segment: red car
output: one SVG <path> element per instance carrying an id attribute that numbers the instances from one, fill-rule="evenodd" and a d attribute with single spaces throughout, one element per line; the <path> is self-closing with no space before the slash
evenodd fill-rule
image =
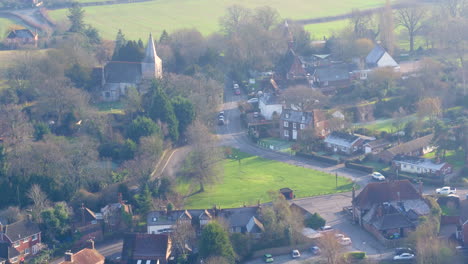
<path id="1" fill-rule="evenodd" d="M 240 95 L 241 94 L 240 89 L 235 89 L 235 93 L 234 91 L 235 95 Z"/>

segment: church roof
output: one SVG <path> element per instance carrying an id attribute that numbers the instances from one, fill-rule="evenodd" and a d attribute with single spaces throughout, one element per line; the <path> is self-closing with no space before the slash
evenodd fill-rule
<path id="1" fill-rule="evenodd" d="M 140 82 L 141 78 L 141 63 L 133 62 L 124 62 L 112 61 L 105 65 L 104 71 L 106 83 L 133 83 L 135 84 Z"/>

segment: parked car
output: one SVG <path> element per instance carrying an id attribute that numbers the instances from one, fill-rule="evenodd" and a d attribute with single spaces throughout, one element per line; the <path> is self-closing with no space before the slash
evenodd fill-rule
<path id="1" fill-rule="evenodd" d="M 352 243 L 351 239 L 348 237 L 341 237 L 343 238 L 339 238 L 338 241 L 339 244 L 344 246 L 351 245 Z"/>
<path id="2" fill-rule="evenodd" d="M 254 118 L 258 118 L 259 116 L 259 112 L 254 112 L 253 115 Z"/>
<path id="3" fill-rule="evenodd" d="M 410 248 L 396 248 L 395 251 L 395 255 L 400 255 L 404 253 L 407 253 L 414 254 L 414 251 Z"/>
<path id="4" fill-rule="evenodd" d="M 225 123 L 224 117 L 219 117 L 218 120 L 218 125 L 224 125 Z"/>
<path id="5" fill-rule="evenodd" d="M 437 194 L 446 195 L 455 194 L 456 192 L 456 188 L 454 187 L 444 186 L 446 187 L 438 188 L 437 187 L 436 192 Z"/>
<path id="6" fill-rule="evenodd" d="M 317 246 L 312 246 L 310 249 L 313 255 L 319 255 L 321 253 L 321 249 Z"/>
<path id="7" fill-rule="evenodd" d="M 252 98 L 246 101 L 249 103 L 258 103 L 259 101 L 259 99 L 255 97 L 253 98 Z"/>
<path id="8" fill-rule="evenodd" d="M 415 255 L 410 253 L 402 253 L 404 254 L 394 256 L 393 259 L 394 260 L 410 260 L 414 259 Z"/>
<path id="9" fill-rule="evenodd" d="M 324 226 L 319 229 L 323 231 L 332 230 L 333 228 L 331 226 L 327 225 Z"/>
<path id="10" fill-rule="evenodd" d="M 234 89 L 239 89 L 239 85 L 236 83 L 234 83 L 233 86 Z"/>
<path id="11" fill-rule="evenodd" d="M 300 250 L 294 249 L 296 250 L 292 250 L 291 254 L 292 258 L 299 258 L 301 255 L 299 251 Z"/>
<path id="12" fill-rule="evenodd" d="M 264 257 L 264 262 L 266 263 L 270 263 L 274 262 L 274 259 L 271 254 L 265 254 Z"/>
<path id="13" fill-rule="evenodd" d="M 378 172 L 374 172 L 371 174 L 373 179 L 376 180 L 381 181 L 385 181 L 385 177 L 380 173 Z"/>
<path id="14" fill-rule="evenodd" d="M 240 89 L 235 89 L 234 94 L 236 95 L 240 95 L 241 94 Z"/>
<path id="15" fill-rule="evenodd" d="M 224 113 L 225 115 L 224 111 L 220 111 L 218 115 L 218 119 L 220 117 L 224 117 Z"/>

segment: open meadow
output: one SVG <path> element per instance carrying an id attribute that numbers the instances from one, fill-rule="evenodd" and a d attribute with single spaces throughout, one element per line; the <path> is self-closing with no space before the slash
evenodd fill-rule
<path id="1" fill-rule="evenodd" d="M 223 16 L 227 7 L 234 4 L 238 4 L 250 8 L 268 5 L 278 10 L 282 18 L 299 19 L 322 17 L 350 12 L 352 8 L 371 8 L 383 5 L 384 0 L 349 0 L 331 1 L 309 0 L 292 0 L 288 1 L 274 0 L 219 0 L 215 1 L 209 0 L 160 0 L 148 2 L 101 6 L 85 7 L 85 22 L 96 27 L 105 39 L 114 39 L 118 29 L 122 29 L 128 39 L 146 38 L 149 32 L 158 36 L 164 29 L 170 32 L 183 28 L 195 28 L 204 34 L 208 34 L 218 31 L 218 25 L 219 17 Z M 67 9 L 50 11 L 50 16 L 57 21 L 66 19 Z"/>
<path id="2" fill-rule="evenodd" d="M 224 160 L 224 179 L 220 183 L 206 187 L 205 192 L 196 194 L 187 198 L 185 204 L 187 208 L 209 208 L 216 204 L 224 208 L 246 205 L 254 205 L 259 201 L 262 203 L 269 202 L 267 191 L 272 190 L 278 191 L 279 189 L 287 187 L 293 189 L 296 198 L 350 191 L 352 189 L 353 183 L 348 179 L 342 177 L 338 177 L 338 188 L 335 187 L 335 175 L 333 175 L 280 162 L 264 159 L 257 156 L 245 156 L 241 161 L 240 166 L 238 160 L 228 159 Z M 179 183 L 178 189 L 189 195 L 189 185 L 186 183 Z"/>

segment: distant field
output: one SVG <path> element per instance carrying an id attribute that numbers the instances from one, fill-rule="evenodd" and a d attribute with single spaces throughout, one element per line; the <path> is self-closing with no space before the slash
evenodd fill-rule
<path id="1" fill-rule="evenodd" d="M 159 35 L 164 29 L 169 32 L 183 28 L 196 28 L 204 34 L 209 34 L 218 30 L 219 17 L 224 15 L 226 7 L 236 4 L 251 8 L 268 5 L 277 9 L 283 18 L 301 19 L 321 17 L 350 12 L 352 8 L 372 8 L 383 4 L 385 0 L 336 0 L 332 1 L 310 0 L 291 0 L 287 1 L 279 0 L 162 0 L 141 3 L 86 7 L 85 21 L 99 29 L 105 39 L 114 39 L 118 29 L 122 29 L 127 38 L 131 39 L 146 38 L 149 32 Z M 57 21 L 66 19 L 67 9 L 50 11 L 50 16 Z"/>
<path id="2" fill-rule="evenodd" d="M 316 40 L 322 40 L 324 36 L 325 37 L 329 37 L 333 35 L 333 33 L 338 32 L 344 28 L 349 24 L 349 20 L 345 19 L 346 20 L 340 20 L 329 22 L 324 23 L 314 24 L 305 25 L 304 28 L 306 31 L 310 32 L 312 38 Z"/>
<path id="3" fill-rule="evenodd" d="M 189 197 L 186 201 L 186 208 L 210 208 L 215 204 L 225 208 L 242 206 L 243 204 L 250 205 L 256 204 L 259 199 L 262 204 L 269 201 L 267 191 L 272 190 L 278 190 L 285 187 L 293 188 L 296 198 L 340 192 L 350 191 L 352 187 L 352 183 L 349 179 L 338 177 L 338 189 L 335 188 L 335 175 L 333 175 L 280 162 L 265 159 L 255 156 L 247 156 L 241 160 L 241 166 L 238 161 L 229 159 L 224 161 L 225 176 L 222 182 L 212 186 L 208 186 L 204 192 Z M 188 192 L 188 187 L 180 183 L 179 190 Z"/>
<path id="4" fill-rule="evenodd" d="M 0 39 L 3 39 L 5 36 L 9 27 L 12 25 L 19 24 L 19 22 L 6 18 L 0 17 Z"/>

